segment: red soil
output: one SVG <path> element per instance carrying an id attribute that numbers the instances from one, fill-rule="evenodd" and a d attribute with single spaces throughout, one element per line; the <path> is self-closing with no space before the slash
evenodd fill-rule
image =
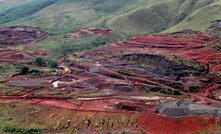
<path id="1" fill-rule="evenodd" d="M 103 98 L 97 98 L 85 99 L 85 101 L 83 97 L 81 101 L 81 99 L 77 100 L 75 100 L 75 103 L 67 100 L 65 99 L 35 99 L 29 100 L 31 99 L 26 100 L 22 99 L 8 99 L 1 102 L 3 104 L 9 104 L 14 103 L 25 102 L 31 105 L 36 105 L 48 107 L 53 107 L 57 108 L 74 110 L 87 111 L 98 111 L 103 112 L 101 111 L 112 112 L 121 112 L 119 111 L 115 111 L 114 106 L 115 105 L 122 102 L 129 102 L 133 103 L 133 101 L 131 101 L 123 99 L 119 99 Z M 138 103 L 133 105 L 140 105 L 144 107 L 145 107 L 145 104 L 138 101 L 135 101 Z"/>
<path id="2" fill-rule="evenodd" d="M 207 44 L 214 44 L 219 43 L 219 39 L 212 39 L 212 35 L 202 34 L 201 33 L 195 34 L 186 35 L 184 34 L 178 33 L 173 35 L 169 34 L 161 34 L 148 36 L 142 35 L 134 36 L 127 40 L 122 43 L 114 43 L 110 45 L 93 51 L 94 55 L 98 58 L 97 59 L 104 57 L 102 55 L 113 56 L 113 52 L 118 53 L 122 52 L 131 53 L 148 53 L 161 54 L 165 54 L 170 57 L 174 56 L 172 55 L 177 55 L 190 60 L 194 60 L 198 62 L 200 64 L 205 66 L 207 64 L 211 61 L 220 61 L 221 63 L 221 51 L 220 49 L 215 51 L 211 49 L 211 46 Z M 210 71 L 216 71 L 221 72 L 221 65 L 220 63 L 216 63 L 212 65 L 211 64 Z M 101 56 L 103 57 L 99 57 L 99 55 Z"/>
<path id="3" fill-rule="evenodd" d="M 139 117 L 139 124 L 142 129 L 147 133 L 156 134 L 188 134 L 196 132 L 209 131 L 213 132 L 215 129 L 214 127 L 215 121 L 214 117 L 211 115 L 200 115 L 188 116 L 176 118 L 167 117 L 159 115 L 154 113 L 148 112 L 146 112 L 146 113 Z"/>
<path id="4" fill-rule="evenodd" d="M 23 51 L 9 50 L 0 50 L 0 61 L 3 62 L 23 62 L 31 58 L 33 57 L 29 54 Z"/>
<path id="5" fill-rule="evenodd" d="M 23 62 L 28 60 L 34 56 L 26 52 L 27 51 L 29 50 L 30 45 L 37 43 L 42 37 L 42 32 L 39 28 L 29 27 L 3 27 L 5 28 L 0 28 L 0 61 L 3 62 Z M 41 49 L 37 50 L 32 54 L 37 55 L 45 56 L 50 54 L 49 53 L 47 50 L 39 50 Z M 16 50 L 10 50 L 17 45 L 25 45 L 25 47 L 22 51 Z M 51 37 L 45 31 L 44 33 L 47 37 L 46 39 Z"/>
<path id="6" fill-rule="evenodd" d="M 3 27 L 5 28 L 0 28 L 0 43 L 6 45 L 24 45 L 35 42 L 40 39 L 42 35 L 41 36 L 41 32 L 38 28 L 26 27 Z"/>
<path id="7" fill-rule="evenodd" d="M 75 32 L 70 35 L 89 35 L 87 34 L 96 35 L 108 35 L 112 33 L 112 31 L 108 29 L 102 29 L 90 28 L 86 29 L 88 28 L 85 28 L 77 30 Z"/>
<path id="8" fill-rule="evenodd" d="M 57 62 L 58 64 L 62 64 L 65 60 L 65 59 L 66 58 L 62 57 L 58 59 Z"/>
<path id="9" fill-rule="evenodd" d="M 210 46 L 206 47 L 202 45 L 214 44 L 218 43 L 218 39 L 215 39 L 207 40 L 207 38 L 213 38 L 209 35 L 205 34 L 195 34 L 188 36 L 190 37 L 183 38 L 184 35 L 180 34 L 174 34 L 172 38 L 171 35 L 167 34 L 159 34 L 161 35 L 145 36 L 133 36 L 133 37 L 122 44 L 137 50 L 146 52 L 150 53 L 154 53 L 165 54 L 169 56 L 176 55 L 178 55 L 188 59 L 197 61 L 200 65 L 205 65 L 211 61 L 221 61 L 221 50 L 213 51 Z M 221 64 L 214 64 L 211 69 L 211 70 L 216 71 L 221 71 Z M 141 48 L 144 50 L 139 50 L 139 48 Z"/>

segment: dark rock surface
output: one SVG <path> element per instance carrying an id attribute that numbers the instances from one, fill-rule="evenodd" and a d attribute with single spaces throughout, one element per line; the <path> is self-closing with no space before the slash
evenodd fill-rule
<path id="1" fill-rule="evenodd" d="M 180 100 L 178 101 L 169 101 L 163 102 L 156 108 L 158 112 L 162 115 L 170 117 L 178 117 L 194 115 L 210 114 L 216 117 L 221 117 L 221 108 L 216 106 L 217 105 L 211 106 L 200 104 L 199 104 L 189 101 Z"/>

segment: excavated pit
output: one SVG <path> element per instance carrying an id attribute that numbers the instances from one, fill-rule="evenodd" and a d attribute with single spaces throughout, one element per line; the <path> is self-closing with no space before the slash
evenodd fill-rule
<path id="1" fill-rule="evenodd" d="M 156 109 L 158 113 L 164 116 L 171 117 L 180 117 L 194 115 L 202 115 L 209 114 L 219 118 L 221 118 L 221 108 L 217 107 L 212 107 L 207 105 L 199 104 L 193 102 L 181 100 L 177 101 L 166 101 L 161 103 Z"/>
<path id="2" fill-rule="evenodd" d="M 204 68 L 202 67 L 198 68 L 194 68 L 190 66 L 188 66 L 184 64 L 179 64 L 169 59 L 164 56 L 159 55 L 147 54 L 139 54 L 133 53 L 135 54 L 126 54 L 122 56 L 121 56 L 120 60 L 121 60 L 124 62 L 129 64 L 130 66 L 130 63 L 134 65 L 132 66 L 137 66 L 137 68 L 141 68 L 157 74 L 162 75 L 172 75 L 183 76 L 196 75 L 196 76 L 200 74 L 204 71 Z M 198 64 L 196 63 L 195 63 L 196 65 Z"/>
<path id="3" fill-rule="evenodd" d="M 39 29 L 30 27 L 3 27 L 5 28 L 0 28 L 0 47 L 5 47 L 11 45 L 24 45 L 35 42 L 41 39 L 42 37 L 42 33 Z"/>

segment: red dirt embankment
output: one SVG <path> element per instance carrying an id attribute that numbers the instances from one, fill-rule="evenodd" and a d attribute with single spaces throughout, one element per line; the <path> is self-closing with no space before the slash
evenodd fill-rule
<path id="1" fill-rule="evenodd" d="M 162 116 L 154 113 L 149 112 L 145 112 L 142 116 L 139 117 L 139 124 L 142 129 L 147 133 L 156 134 L 188 134 L 196 132 L 208 131 L 211 132 L 215 131 L 214 124 L 215 124 L 215 120 L 213 116 L 211 115 L 201 115 L 187 116 L 178 118 L 174 118 Z"/>
<path id="2" fill-rule="evenodd" d="M 8 50 L 0 50 L 0 61 L 3 62 L 23 62 L 31 58 L 33 57 L 31 55 L 27 53 L 22 51 Z"/>
<path id="3" fill-rule="evenodd" d="M 5 28 L 0 28 L 0 46 L 1 44 L 5 46 L 12 45 L 24 45 L 38 41 L 42 36 L 41 33 L 42 33 L 38 28 L 28 27 L 3 27 Z"/>
<path id="4" fill-rule="evenodd" d="M 49 55 L 49 52 L 46 50 L 37 50 L 32 54 L 30 54 L 26 51 L 28 51 L 30 46 L 34 44 L 43 39 L 45 39 L 50 38 L 50 34 L 49 36 L 46 32 L 42 32 L 39 28 L 31 27 L 18 27 L 14 26 L 16 27 L 6 27 L 0 28 L 0 61 L 3 62 L 23 62 L 33 57 L 33 55 L 39 55 L 44 56 Z M 14 46 L 18 46 L 19 45 L 23 45 L 26 47 L 22 50 L 12 50 Z M 46 38 L 43 37 L 43 33 L 46 37 Z"/>
<path id="5" fill-rule="evenodd" d="M 221 60 L 221 49 L 217 48 L 217 49 L 212 48 L 213 45 L 220 43 L 219 40 L 210 35 L 201 33 L 185 34 L 181 33 L 178 33 L 174 34 L 160 34 L 147 36 L 143 35 L 134 36 L 127 40 L 121 43 L 113 43 L 108 46 L 98 49 L 93 50 L 95 51 L 88 51 L 89 54 L 92 53 L 92 55 L 96 56 L 97 59 L 101 58 L 101 60 L 104 54 L 110 58 L 113 58 L 113 55 L 119 53 L 139 53 L 160 54 L 164 54 L 168 56 L 173 58 L 173 55 L 181 56 L 182 57 L 190 60 L 194 60 L 198 63 L 203 66 L 205 66 L 210 62 L 215 60 L 214 64 L 210 64 L 210 71 L 216 71 L 221 72 L 221 64 L 219 63 Z"/>
<path id="6" fill-rule="evenodd" d="M 179 33 L 171 35 L 169 34 L 163 34 L 148 36 L 138 35 L 140 36 L 134 36 L 130 39 L 121 44 L 129 47 L 134 51 L 136 50 L 148 53 L 152 53 L 165 54 L 169 56 L 178 55 L 188 59 L 197 61 L 199 64 L 204 65 L 208 64 L 211 61 L 221 61 L 221 51 L 220 49 L 216 50 L 212 50 L 211 46 L 218 43 L 218 39 L 214 39 L 211 35 L 203 34 L 197 33 L 199 34 L 190 34 L 188 35 L 180 33 Z M 211 68 L 211 70 L 216 71 L 221 71 L 221 64 L 214 64 Z"/>

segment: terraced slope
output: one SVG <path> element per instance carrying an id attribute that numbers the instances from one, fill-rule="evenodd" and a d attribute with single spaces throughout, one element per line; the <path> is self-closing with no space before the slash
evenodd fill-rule
<path id="1" fill-rule="evenodd" d="M 140 117 L 140 123 L 141 128 L 143 128 L 145 132 L 155 134 L 168 134 L 166 133 L 175 134 L 188 134 L 193 133 L 199 131 L 214 131 L 214 127 L 213 125 L 215 121 L 213 116 L 209 115 L 203 115 L 187 116 L 180 118 L 174 118 L 158 115 L 154 113 L 148 112 L 147 112 Z"/>

